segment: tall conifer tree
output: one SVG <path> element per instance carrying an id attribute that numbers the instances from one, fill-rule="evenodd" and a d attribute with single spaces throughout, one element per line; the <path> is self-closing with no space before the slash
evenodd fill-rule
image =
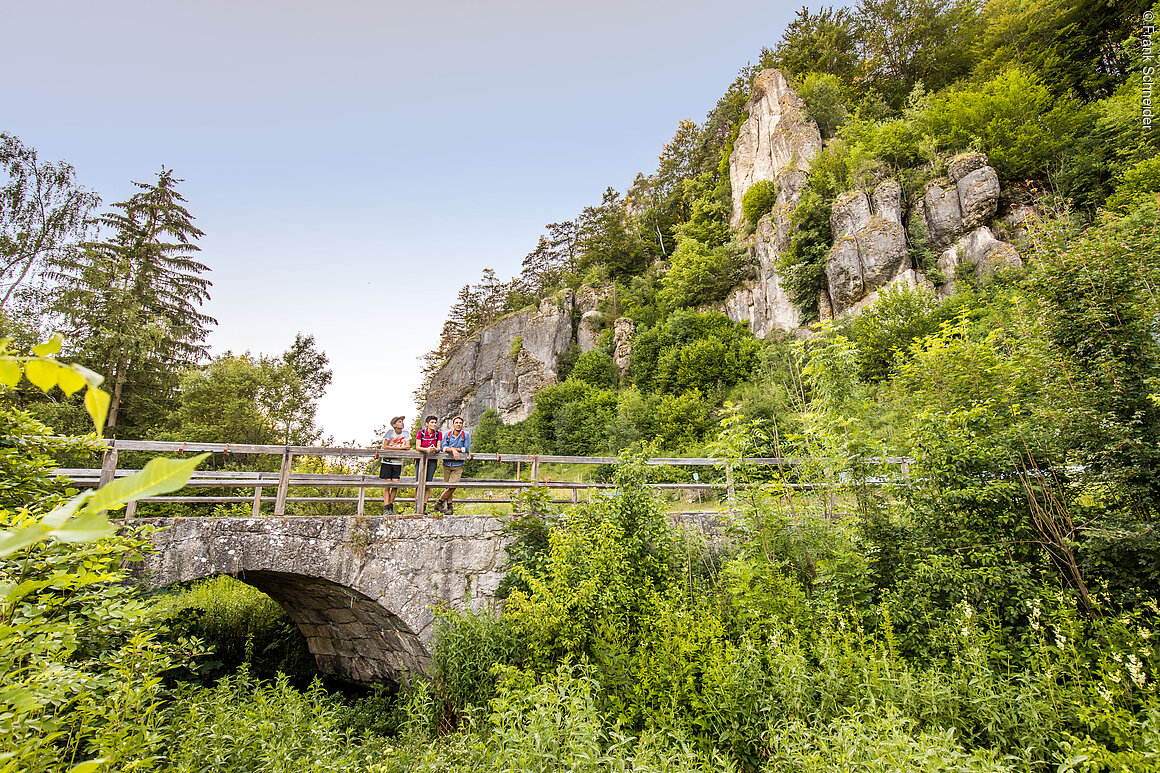
<path id="1" fill-rule="evenodd" d="M 209 296 L 208 267 L 194 258 L 200 248 L 194 242 L 202 236 L 176 187 L 181 181 L 163 167 L 155 183 L 134 183 L 140 190 L 97 220 L 107 237 L 102 241 L 86 243 L 76 256 L 61 263 L 54 275 L 61 285 L 60 307 L 76 343 L 77 355 L 111 378 L 112 397 L 106 430 L 110 433 L 139 434 L 161 418 L 182 369 L 197 363 L 208 354 L 204 343 L 209 327 L 217 321 L 199 310 Z"/>

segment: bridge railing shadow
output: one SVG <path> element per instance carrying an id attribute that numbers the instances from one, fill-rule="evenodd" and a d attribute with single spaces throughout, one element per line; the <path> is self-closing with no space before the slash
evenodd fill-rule
<path id="1" fill-rule="evenodd" d="M 119 452 L 250 454 L 281 456 L 278 472 L 212 470 L 194 472 L 186 489 L 228 489 L 251 490 L 245 495 L 185 494 L 144 498 L 141 502 L 228 504 L 252 503 L 252 515 L 260 516 L 262 503 L 273 501 L 273 515 L 285 515 L 288 503 L 354 503 L 357 516 L 365 513 L 367 489 L 383 489 L 386 481 L 373 474 L 316 473 L 294 472 L 293 466 L 295 458 L 316 457 L 364 461 L 369 460 L 415 462 L 415 476 L 402 476 L 395 488 L 414 491 L 414 497 L 398 496 L 396 502 L 420 502 L 426 499 L 427 489 L 457 488 L 469 492 L 457 500 L 462 503 L 515 504 L 511 495 L 534 487 L 570 495 L 565 499 L 552 499 L 557 503 L 579 503 L 581 491 L 590 500 L 594 492 L 614 488 L 607 482 L 558 480 L 540 474 L 541 464 L 612 465 L 620 460 L 612 457 L 479 453 L 470 455 L 473 460 L 515 465 L 515 479 L 464 477 L 453 484 L 426 480 L 426 467 L 453 457 L 449 454 L 362 448 L 315 446 L 286 446 L 172 441 L 147 441 L 106 439 L 101 468 L 61 468 L 55 471 L 78 487 L 97 487 L 137 471 L 118 467 Z M 732 466 L 714 458 L 651 457 L 646 464 L 676 467 L 724 467 L 723 481 L 701 481 L 696 474 L 693 481 L 648 484 L 655 489 L 694 492 L 726 492 L 731 499 L 738 490 L 754 484 L 734 481 Z M 739 464 L 772 468 L 780 473 L 778 487 L 801 490 L 835 488 L 840 484 L 827 472 L 824 482 L 792 482 L 785 473 L 812 460 L 789 458 L 764 457 L 739 460 Z M 912 460 L 906 457 L 881 457 L 865 461 L 896 470 L 889 478 L 906 480 Z M 291 488 L 354 489 L 358 496 L 290 496 Z M 124 517 L 134 518 L 136 502 L 130 504 Z M 495 498 L 495 491 L 510 492 L 509 498 Z M 487 497 L 471 496 L 473 491 L 484 493 Z"/>

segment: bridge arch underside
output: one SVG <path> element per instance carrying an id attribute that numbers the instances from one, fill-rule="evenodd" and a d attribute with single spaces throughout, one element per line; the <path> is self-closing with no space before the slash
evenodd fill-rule
<path id="1" fill-rule="evenodd" d="M 400 682 L 406 674 L 424 672 L 429 664 L 429 656 L 421 641 L 400 618 L 364 594 L 326 579 L 298 574 L 274 571 L 245 571 L 232 576 L 262 591 L 278 602 L 301 631 L 322 674 L 358 684 L 368 684 L 386 681 Z"/>

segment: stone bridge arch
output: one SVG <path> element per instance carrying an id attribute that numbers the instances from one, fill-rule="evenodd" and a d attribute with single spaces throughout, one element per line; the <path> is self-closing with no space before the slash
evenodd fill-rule
<path id="1" fill-rule="evenodd" d="M 347 516 L 294 516 L 290 517 L 137 519 L 157 527 L 151 536 L 156 551 L 134 569 L 140 580 L 150 587 L 161 587 L 220 574 L 232 575 L 275 598 L 302 632 L 321 673 L 364 685 L 385 680 L 398 681 L 406 674 L 426 670 L 437 606 L 476 610 L 489 608 L 502 575 L 505 541 L 501 522 L 492 516 L 460 516 L 442 519 L 407 519 Z"/>

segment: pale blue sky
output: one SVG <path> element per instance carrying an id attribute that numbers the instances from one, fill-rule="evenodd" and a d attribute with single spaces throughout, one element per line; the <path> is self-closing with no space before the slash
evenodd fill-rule
<path id="1" fill-rule="evenodd" d="M 231 349 L 277 354 L 300 332 L 313 333 L 329 356 L 336 376 L 318 418 L 337 441 L 371 442 L 372 430 L 399 412 L 413 420 L 411 393 L 419 382 L 418 356 L 434 346 L 447 308 L 460 287 L 491 266 L 504 278 L 515 274 L 546 223 L 573 217 L 609 186 L 624 190 L 638 171 L 653 171 L 657 155 L 683 117 L 700 122 L 744 64 L 775 43 L 799 4 L 740 0 L 639 0 L 571 2 L 445 2 L 424 7 L 394 2 L 224 2 L 7 0 L 0 63 L 7 75 L 0 105 L 0 129 L 16 134 L 48 160 L 67 159 L 83 182 L 110 203 L 131 196 L 130 180 L 149 180 L 163 163 L 187 181 L 180 187 L 206 236 L 199 242 L 214 285 L 208 311 L 220 321 L 210 340 L 215 352 Z"/>

